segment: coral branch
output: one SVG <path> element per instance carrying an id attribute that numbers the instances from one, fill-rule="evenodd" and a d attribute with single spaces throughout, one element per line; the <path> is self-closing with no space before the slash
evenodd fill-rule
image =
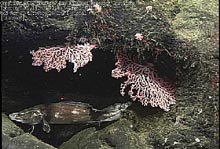
<path id="1" fill-rule="evenodd" d="M 156 107 L 158 106 L 166 111 L 168 111 L 170 105 L 175 104 L 175 99 L 173 89 L 165 82 L 161 79 L 158 78 L 154 72 L 154 70 L 149 66 L 139 65 L 141 64 L 136 63 L 130 59 L 128 57 L 125 53 L 119 52 L 117 55 L 116 69 L 112 70 L 112 77 L 118 78 L 123 77 L 127 77 L 127 80 L 123 83 L 121 84 L 121 88 L 120 92 L 122 96 L 124 96 L 126 87 L 130 86 L 130 90 L 128 91 L 128 95 L 130 96 L 133 101 L 138 100 L 143 104 L 141 105 L 147 106 L 149 103 L 152 107 Z"/>
<path id="2" fill-rule="evenodd" d="M 91 45 L 88 43 L 87 43 L 83 45 L 69 46 L 61 47 L 61 46 L 46 48 L 40 48 L 36 51 L 31 51 L 30 54 L 32 54 L 33 58 L 32 56 L 33 61 L 32 64 L 34 66 L 40 66 L 44 63 L 44 67 L 43 67 L 46 72 L 52 69 L 57 69 L 58 73 L 62 69 L 66 68 L 66 61 L 67 61 L 74 64 L 73 71 L 74 72 L 76 72 L 79 67 L 83 67 L 84 66 L 90 61 L 92 61 L 92 55 L 91 50 L 95 48 L 95 45 Z"/>

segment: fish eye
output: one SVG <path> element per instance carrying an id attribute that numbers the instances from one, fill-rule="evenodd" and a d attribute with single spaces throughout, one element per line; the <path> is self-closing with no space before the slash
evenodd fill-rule
<path id="1" fill-rule="evenodd" d="M 129 106 L 126 105 L 121 105 L 120 109 L 125 109 Z"/>

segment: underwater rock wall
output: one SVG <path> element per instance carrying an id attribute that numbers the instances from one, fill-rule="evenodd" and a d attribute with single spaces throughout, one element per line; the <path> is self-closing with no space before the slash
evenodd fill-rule
<path id="1" fill-rule="evenodd" d="M 72 2 L 54 2 L 50 5 L 43 5 L 41 10 L 32 9 L 28 11 L 21 6 L 14 10 L 14 14 L 26 19 L 3 19 L 2 24 L 2 101 L 3 112 L 7 114 L 42 103 L 57 102 L 62 98 L 70 100 L 87 102 L 101 108 L 116 102 L 131 100 L 127 97 L 120 97 L 119 91 L 120 81 L 111 77 L 111 71 L 114 67 L 116 51 L 124 48 L 132 55 L 137 58 L 141 64 L 152 63 L 156 69 L 159 75 L 173 82 L 176 93 L 176 105 L 172 106 L 168 113 L 156 108 L 144 107 L 135 102 L 129 110 L 135 116 L 126 120 L 122 119 L 115 123 L 105 124 L 100 127 L 87 128 L 87 126 L 53 126 L 57 132 L 45 135 L 42 130 L 42 126 L 36 126 L 36 133 L 32 134 L 47 143 L 57 147 L 61 144 L 61 148 L 70 145 L 80 149 L 92 145 L 97 149 L 103 146 L 124 148 L 127 144 L 131 148 L 214 148 L 219 148 L 219 111 L 219 48 L 219 23 L 217 19 L 218 15 L 218 2 L 213 0 L 209 2 L 203 0 L 195 1 L 155 1 L 139 2 L 113 7 L 113 2 L 103 6 L 103 14 L 97 13 L 90 14 L 85 10 L 91 6 L 85 1 L 86 5 L 72 8 Z M 64 70 L 60 72 L 53 71 L 45 73 L 42 67 L 31 67 L 32 60 L 29 52 L 40 47 L 62 45 L 68 42 L 73 43 L 84 42 L 84 39 L 96 43 L 100 48 L 93 50 L 94 60 L 74 74 L 70 65 Z M 135 41 L 135 35 L 141 31 L 144 38 L 148 36 L 147 42 Z M 125 140 L 116 141 L 114 130 L 118 130 L 119 135 Z M 152 12 L 144 12 L 147 6 L 152 6 Z M 162 49 L 159 55 L 155 54 L 154 48 Z M 65 3 L 57 9 L 46 9 L 60 5 L 58 3 Z M 74 140 L 83 137 L 83 143 Z M 32 7 L 30 3 L 20 2 L 22 4 Z M 91 144 L 90 140 L 97 141 L 96 144 Z M 39 1 L 32 1 L 32 3 L 38 5 Z M 18 124 L 22 129 L 27 130 L 24 126 Z M 150 31 L 155 33 L 147 36 Z"/>

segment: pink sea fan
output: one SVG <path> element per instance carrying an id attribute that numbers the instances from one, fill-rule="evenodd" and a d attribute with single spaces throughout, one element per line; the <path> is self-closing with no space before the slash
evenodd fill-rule
<path id="1" fill-rule="evenodd" d="M 158 106 L 166 111 L 168 111 L 170 105 L 175 104 L 175 100 L 174 93 L 171 87 L 165 82 L 161 79 L 158 78 L 154 72 L 154 71 L 150 66 L 139 65 L 141 64 L 136 63 L 130 59 L 128 57 L 125 53 L 121 52 L 120 51 L 117 55 L 116 69 L 112 70 L 112 77 L 118 78 L 123 77 L 127 77 L 127 80 L 123 83 L 121 84 L 121 88 L 120 92 L 123 97 L 125 94 L 125 88 L 129 86 L 130 86 L 130 90 L 128 91 L 128 95 L 130 96 L 132 100 L 139 100 L 142 104 L 143 105 L 147 107 L 148 103 L 153 107 L 158 107 Z"/>
<path id="2" fill-rule="evenodd" d="M 95 48 L 95 45 L 91 45 L 88 43 L 83 44 L 85 45 L 68 46 L 64 46 L 64 47 L 61 46 L 45 48 L 40 48 L 36 51 L 31 51 L 30 54 L 32 54 L 33 58 L 32 56 L 33 61 L 32 64 L 34 66 L 40 66 L 44 63 L 44 67 L 43 67 L 46 72 L 52 69 L 57 69 L 58 73 L 62 69 L 66 68 L 66 61 L 67 61 L 74 64 L 73 71 L 74 72 L 76 72 L 79 67 L 83 67 L 84 66 L 90 61 L 92 61 L 92 55 L 91 50 Z"/>

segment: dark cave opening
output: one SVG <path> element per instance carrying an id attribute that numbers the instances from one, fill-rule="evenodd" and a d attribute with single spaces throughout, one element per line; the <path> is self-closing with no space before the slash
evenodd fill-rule
<path id="1" fill-rule="evenodd" d="M 126 102 L 130 100 L 128 94 L 123 97 L 120 94 L 120 83 L 126 78 L 118 79 L 111 77 L 111 72 L 115 67 L 115 54 L 109 51 L 104 51 L 97 48 L 92 51 L 93 57 L 93 61 L 88 63 L 87 65 L 81 68 L 75 73 L 73 73 L 73 64 L 68 63 L 66 68 L 58 72 L 55 69 L 48 72 L 45 72 L 42 66 L 38 67 L 32 66 L 32 58 L 30 52 L 31 50 L 35 50 L 44 45 L 46 45 L 46 41 L 42 39 L 44 36 L 35 37 L 38 39 L 30 38 L 13 37 L 12 40 L 10 35 L 9 38 L 3 42 L 2 51 L 2 112 L 8 114 L 15 112 L 40 104 L 58 102 L 62 100 L 69 101 L 84 102 L 90 104 L 97 109 L 101 109 L 118 102 Z M 35 130 L 32 134 L 45 142 L 57 147 L 62 143 L 81 130 L 94 126 L 98 129 L 100 129 L 112 123 L 112 121 L 101 125 L 89 125 L 85 124 L 81 125 L 51 125 L 52 131 L 48 134 L 43 131 L 41 124 L 35 126 Z M 138 106 L 141 113 L 160 113 L 161 109 L 157 108 L 155 109 L 149 106 L 143 108 L 139 102 L 135 102 L 134 107 Z M 29 132 L 31 127 L 31 126 L 19 123 L 15 123 L 26 131 L 24 132 Z M 164 68 L 162 63 L 158 62 L 156 65 L 158 70 L 162 69 L 162 73 L 168 71 Z M 64 41 L 59 41 L 56 45 L 60 45 Z M 159 58 L 161 61 L 167 58 Z M 66 34 L 62 36 L 64 40 Z M 173 63 L 173 61 L 169 61 L 168 63 Z M 135 111 L 135 107 L 131 109 Z M 47 42 L 52 44 L 52 41 Z M 3 38 L 7 39 L 7 36 Z M 52 46 L 55 44 L 55 41 Z"/>

